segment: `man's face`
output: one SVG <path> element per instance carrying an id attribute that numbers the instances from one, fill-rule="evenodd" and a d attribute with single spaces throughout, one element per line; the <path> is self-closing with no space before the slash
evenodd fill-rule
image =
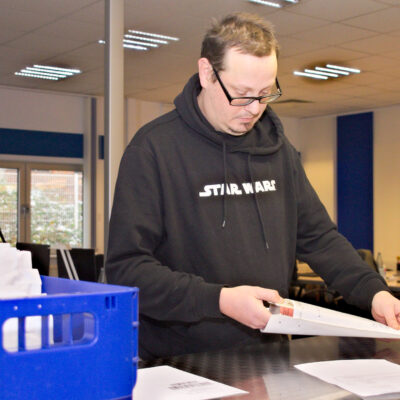
<path id="1" fill-rule="evenodd" d="M 237 136 L 243 135 L 251 129 L 265 110 L 267 104 L 260 104 L 257 100 L 246 106 L 231 106 L 219 82 L 214 77 L 211 66 L 207 59 L 199 59 L 199 72 L 202 90 L 199 96 L 199 105 L 206 118 L 216 130 Z M 271 90 L 274 86 L 277 72 L 277 60 L 275 52 L 268 56 L 258 57 L 241 53 L 236 48 L 232 48 L 227 51 L 224 61 L 224 70 L 219 72 L 220 78 L 231 97 L 252 96 L 256 97 L 270 94 Z"/>

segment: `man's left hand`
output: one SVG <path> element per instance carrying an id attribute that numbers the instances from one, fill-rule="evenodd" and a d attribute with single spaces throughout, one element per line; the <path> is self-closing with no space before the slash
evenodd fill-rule
<path id="1" fill-rule="evenodd" d="M 388 326 L 395 329 L 400 330 L 400 300 L 396 298 L 387 291 L 380 291 L 373 296 L 371 313 L 375 320 Z"/>

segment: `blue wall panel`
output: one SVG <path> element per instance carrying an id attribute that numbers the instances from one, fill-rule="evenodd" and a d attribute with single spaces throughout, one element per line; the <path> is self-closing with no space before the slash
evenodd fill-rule
<path id="1" fill-rule="evenodd" d="M 62 157 L 83 158 L 83 134 L 77 134 L 54 132 L 26 130 L 0 128 L 0 154 L 7 154 L 41 156 Z"/>
<path id="2" fill-rule="evenodd" d="M 373 249 L 373 112 L 343 116 L 337 117 L 337 196 L 338 230 L 357 248 Z"/>

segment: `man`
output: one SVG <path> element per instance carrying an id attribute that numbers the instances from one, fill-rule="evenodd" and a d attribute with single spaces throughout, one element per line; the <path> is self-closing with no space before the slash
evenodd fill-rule
<path id="1" fill-rule="evenodd" d="M 227 17 L 210 29 L 204 39 L 197 74 L 192 77 L 175 101 L 176 109 L 140 129 L 127 148 L 121 162 L 110 224 L 107 270 L 107 279 L 111 283 L 140 287 L 140 319 L 139 354 L 144 359 L 216 349 L 263 340 L 276 340 L 278 336 L 261 334 L 258 330 L 267 324 L 270 314 L 263 302 L 278 302 L 287 295 L 296 257 L 306 262 L 333 288 L 339 291 L 348 302 L 364 308 L 371 308 L 375 319 L 399 329 L 400 302 L 391 296 L 383 280 L 365 264 L 344 237 L 339 234 L 306 177 L 296 151 L 284 136 L 281 123 L 268 105 L 281 94 L 277 77 L 277 43 L 270 25 L 256 16 L 236 14 Z"/>

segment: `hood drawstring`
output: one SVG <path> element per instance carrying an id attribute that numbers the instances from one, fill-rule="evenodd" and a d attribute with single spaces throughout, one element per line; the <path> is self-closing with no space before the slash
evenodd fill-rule
<path id="1" fill-rule="evenodd" d="M 263 221 L 260 207 L 258 199 L 256 192 L 256 188 L 255 188 L 253 176 L 251 166 L 251 154 L 249 153 L 247 158 L 248 168 L 250 176 L 251 184 L 253 188 L 253 192 L 257 210 L 258 215 L 259 219 L 262 229 L 264 242 L 267 249 L 269 249 L 269 245 L 267 239 L 266 231 L 265 226 Z"/>
<path id="2" fill-rule="evenodd" d="M 223 161 L 224 179 L 223 198 L 223 216 L 222 223 L 221 227 L 224 228 L 226 224 L 226 201 L 227 181 L 227 175 L 226 156 L 226 144 L 224 140 L 222 140 L 223 150 Z"/>

